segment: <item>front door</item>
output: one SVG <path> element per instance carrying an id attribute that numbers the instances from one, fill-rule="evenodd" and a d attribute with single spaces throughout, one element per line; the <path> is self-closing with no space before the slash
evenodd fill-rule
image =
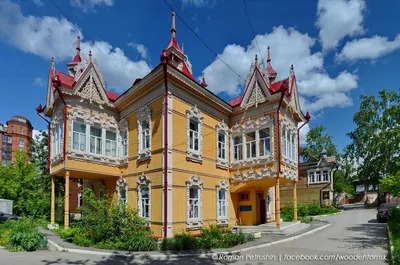
<path id="1" fill-rule="evenodd" d="M 261 201 L 260 199 L 260 223 L 262 224 L 266 223 L 266 202 L 263 198 Z"/>

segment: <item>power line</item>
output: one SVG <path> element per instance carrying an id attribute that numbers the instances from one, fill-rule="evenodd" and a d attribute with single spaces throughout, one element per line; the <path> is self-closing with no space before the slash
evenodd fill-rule
<path id="1" fill-rule="evenodd" d="M 95 43 L 94 41 L 93 43 L 94 47 L 112 64 L 128 81 L 132 81 L 114 64 L 100 49 L 99 49 Z M 55 4 L 53 0 L 50 0 L 50 1 L 65 17 L 71 22 L 73 27 L 74 27 L 79 33 L 80 31 L 75 25 L 71 19 L 63 12 L 59 6 Z M 85 34 L 85 36 L 89 39 L 93 39 L 91 38 L 90 38 L 88 34 Z M 82 32 L 81 33 L 83 36 Z"/>
<path id="2" fill-rule="evenodd" d="M 218 56 L 218 54 L 213 51 L 202 39 L 194 30 L 190 27 L 168 3 L 167 0 L 164 0 L 164 2 L 171 10 L 171 11 L 175 12 L 176 15 L 189 30 L 193 33 L 208 50 L 216 56 L 216 58 L 229 68 L 229 69 L 241 79 L 244 81 L 246 81 L 240 75 Z"/>
<path id="3" fill-rule="evenodd" d="M 247 5 L 246 0 L 242 0 L 244 1 L 244 4 L 245 8 L 244 8 L 246 16 L 248 21 L 254 37 L 254 39 L 256 42 L 256 44 L 258 48 L 260 55 L 261 56 L 263 56 L 260 49 L 256 36 L 255 32 L 250 19 L 247 11 Z"/>

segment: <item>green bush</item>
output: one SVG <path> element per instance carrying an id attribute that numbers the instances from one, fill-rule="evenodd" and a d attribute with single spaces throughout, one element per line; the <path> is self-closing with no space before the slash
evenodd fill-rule
<path id="1" fill-rule="evenodd" d="M 300 221 L 309 222 L 312 220 L 310 219 L 305 217 L 318 215 L 333 214 L 338 212 L 341 211 L 337 209 L 332 207 L 321 207 L 318 201 L 314 201 L 314 202 L 309 204 L 303 203 L 298 203 L 297 206 L 297 212 L 298 220 Z M 284 207 L 281 211 L 281 218 L 286 222 L 290 222 L 293 220 L 294 214 L 293 203 L 292 203 L 284 206 Z"/>
<path id="2" fill-rule="evenodd" d="M 388 225 L 389 225 L 392 236 L 392 240 L 394 248 L 394 253 L 393 257 L 391 257 L 394 262 L 394 264 L 400 264 L 400 209 L 392 209 L 389 211 L 388 220 Z"/>
<path id="3" fill-rule="evenodd" d="M 31 219 L 26 218 L 21 220 L 15 221 L 7 221 L 3 224 L 0 225 L 0 234 L 2 235 L 0 239 L 0 244 L 6 248 L 10 251 L 34 251 L 38 249 L 45 249 L 47 246 L 47 241 L 45 237 L 37 230 L 37 224 Z"/>
<path id="4" fill-rule="evenodd" d="M 71 221 L 71 229 L 61 229 L 57 231 L 60 236 L 67 241 L 80 246 L 90 246 L 98 248 L 103 248 L 130 251 L 149 251 L 157 249 L 157 241 L 152 237 L 152 233 L 146 227 L 146 220 L 138 216 L 137 211 L 130 209 L 119 203 L 117 199 L 113 197 L 108 197 L 104 200 L 97 200 L 90 189 L 84 189 L 84 195 L 85 207 L 81 207 L 82 215 L 82 219 Z"/>

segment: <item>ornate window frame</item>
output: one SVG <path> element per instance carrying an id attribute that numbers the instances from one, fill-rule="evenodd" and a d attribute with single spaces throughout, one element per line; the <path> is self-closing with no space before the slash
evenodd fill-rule
<path id="1" fill-rule="evenodd" d="M 291 145 L 290 139 L 293 138 L 294 140 L 294 144 L 293 149 L 292 151 L 295 159 L 292 159 L 287 152 L 288 150 L 285 151 L 286 155 L 283 155 L 283 148 L 287 148 L 283 144 L 281 145 L 281 149 L 283 162 L 284 162 L 297 168 L 297 161 L 298 147 L 296 143 L 296 140 L 298 136 L 297 133 L 297 128 L 294 123 L 294 122 L 289 119 L 288 117 L 284 116 L 281 119 L 281 130 L 280 134 L 282 143 L 284 143 L 283 138 L 284 136 L 282 132 L 287 131 L 288 140 L 285 140 L 289 142 L 289 150 L 290 148 L 290 143 Z"/>
<path id="2" fill-rule="evenodd" d="M 138 210 L 140 216 L 148 221 L 149 221 L 148 226 L 150 226 L 151 214 L 151 182 L 149 178 L 147 176 L 143 175 L 141 176 L 139 176 L 137 180 L 137 184 Z M 143 212 L 141 201 L 142 197 L 141 196 L 141 188 L 142 188 L 144 187 L 148 188 L 149 191 L 148 196 L 149 194 L 148 200 L 149 198 L 149 216 L 147 217 L 142 217 L 142 210 Z"/>
<path id="3" fill-rule="evenodd" d="M 149 106 L 145 105 L 145 106 L 141 107 L 137 112 L 138 133 L 138 160 L 143 161 L 150 159 L 151 159 L 151 151 L 152 133 L 151 118 L 151 111 Z M 149 148 L 143 149 L 141 148 L 142 140 L 143 142 L 142 135 L 142 122 L 144 121 L 148 121 L 149 127 Z"/>
<path id="4" fill-rule="evenodd" d="M 221 180 L 216 187 L 217 193 L 216 191 L 217 209 L 217 214 L 216 212 L 217 220 L 217 224 L 226 226 L 229 225 L 229 215 L 228 208 L 229 202 L 228 198 L 229 190 L 229 185 L 227 181 L 223 180 Z M 225 204 L 226 210 L 226 216 L 219 216 L 219 194 L 220 190 L 224 190 L 225 191 L 225 195 L 226 205 Z"/>
<path id="5" fill-rule="evenodd" d="M 202 147 L 202 137 L 203 117 L 201 113 L 201 112 L 197 106 L 194 106 L 190 108 L 190 109 L 186 111 L 187 117 L 187 160 L 189 160 L 195 162 L 202 163 L 203 158 Z M 198 122 L 199 128 L 199 150 L 197 151 L 190 148 L 190 120 L 194 120 L 194 121 Z"/>
<path id="6" fill-rule="evenodd" d="M 126 207 L 128 204 L 128 186 L 125 178 L 121 178 L 123 177 L 121 175 L 120 178 L 117 180 L 116 185 L 118 200 L 121 201 L 121 190 L 124 190 L 125 188 L 125 204 L 122 200 L 122 205 L 123 203 Z"/>
<path id="7" fill-rule="evenodd" d="M 118 140 L 118 145 L 119 149 L 118 152 L 120 159 L 120 164 L 123 165 L 128 163 L 129 147 L 129 139 L 128 122 L 126 118 L 124 118 L 120 120 L 118 124 L 119 134 L 117 134 L 119 139 Z M 122 134 L 125 133 L 126 133 L 126 138 L 127 136 L 126 143 L 127 152 L 125 156 L 123 153 L 123 149 L 122 138 L 123 140 Z"/>
<path id="8" fill-rule="evenodd" d="M 201 229 L 203 225 L 202 214 L 202 199 L 203 183 L 200 177 L 196 176 L 191 176 L 187 182 L 186 180 L 187 192 L 187 220 L 186 225 L 187 223 L 187 230 L 190 230 Z M 198 197 L 199 203 L 198 205 L 199 209 L 199 213 L 198 218 L 190 218 L 190 205 L 189 201 L 190 195 L 190 188 L 197 188 L 198 190 Z"/>
<path id="9" fill-rule="evenodd" d="M 228 168 L 229 164 L 228 159 L 228 140 L 229 135 L 228 133 L 229 129 L 226 123 L 223 120 L 217 124 L 216 127 L 216 153 L 217 167 L 225 169 Z M 218 153 L 219 155 L 219 149 L 218 145 L 219 139 L 218 141 L 219 133 L 222 132 L 225 136 L 225 159 L 219 158 Z"/>
<path id="10" fill-rule="evenodd" d="M 250 167 L 255 165 L 266 164 L 273 162 L 274 158 L 274 124 L 273 120 L 270 116 L 266 115 L 256 120 L 250 119 L 250 118 L 242 124 L 237 124 L 233 126 L 230 130 L 230 137 L 231 157 L 232 159 L 230 164 L 232 169 L 233 168 Z M 270 151 L 268 154 L 261 156 L 259 154 L 259 130 L 264 129 L 269 127 L 270 133 Z M 246 155 L 247 154 L 245 136 L 248 132 L 255 132 L 256 136 L 256 157 L 252 158 L 247 158 Z M 233 160 L 234 154 L 234 137 L 242 136 L 242 160 L 235 161 Z"/>

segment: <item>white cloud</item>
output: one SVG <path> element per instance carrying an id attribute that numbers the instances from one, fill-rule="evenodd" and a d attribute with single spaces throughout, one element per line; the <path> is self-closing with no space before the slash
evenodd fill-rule
<path id="1" fill-rule="evenodd" d="M 305 125 L 304 125 L 300 131 L 300 144 L 302 145 L 306 144 L 307 133 L 309 132 L 310 128 L 308 123 Z M 298 123 L 298 127 L 302 126 L 303 123 L 299 124 Z"/>
<path id="2" fill-rule="evenodd" d="M 38 77 L 36 77 L 33 82 L 34 85 L 41 87 L 45 87 L 46 83 L 43 79 L 44 78 Z"/>
<path id="3" fill-rule="evenodd" d="M 362 34 L 365 31 L 363 27 L 364 15 L 366 7 L 364 0 L 319 0 L 317 10 L 317 20 L 316 24 L 319 29 L 319 36 L 324 50 L 334 49 L 343 38 L 347 36 L 351 37 Z"/>
<path id="4" fill-rule="evenodd" d="M 39 7 L 40 7 L 44 6 L 44 4 L 42 0 L 33 0 L 34 3 Z"/>
<path id="5" fill-rule="evenodd" d="M 38 136 L 40 136 L 42 131 L 35 129 L 33 129 L 32 134 L 32 138 L 36 140 L 36 136 L 40 135 Z"/>
<path id="6" fill-rule="evenodd" d="M 376 59 L 380 57 L 390 53 L 397 49 L 400 49 L 400 35 L 398 35 L 393 41 L 389 41 L 387 37 L 378 36 L 374 36 L 370 38 L 364 38 L 347 42 L 340 53 L 336 55 L 336 58 L 341 61 L 346 60 L 369 59 Z"/>
<path id="7" fill-rule="evenodd" d="M 147 59 L 148 55 L 148 49 L 142 44 L 138 44 L 133 42 L 129 42 L 128 45 L 128 46 L 133 48 L 138 52 L 142 59 Z"/>
<path id="8" fill-rule="evenodd" d="M 84 12 L 92 11 L 96 12 L 95 7 L 98 6 L 104 5 L 107 6 L 112 6 L 113 4 L 113 0 L 71 0 L 70 2 L 73 7 L 81 9 Z"/>
<path id="9" fill-rule="evenodd" d="M 211 7 L 215 5 L 216 0 L 181 0 L 181 1 L 184 5 L 188 5 L 189 4 L 193 5 L 198 8 L 205 7 Z"/>
<path id="10" fill-rule="evenodd" d="M 304 111 L 317 112 L 327 107 L 342 107 L 347 106 L 352 103 L 351 99 L 347 93 L 357 87 L 357 76 L 348 72 L 344 71 L 334 78 L 330 77 L 326 72 L 324 68 L 324 60 L 321 52 L 312 53 L 311 50 L 315 43 L 315 39 L 292 28 L 286 29 L 282 26 L 274 28 L 272 32 L 256 36 L 261 51 L 264 56 L 267 54 L 267 46 L 271 46 L 272 67 L 278 72 L 277 80 L 288 77 L 290 64 L 294 64 L 295 70 L 302 108 Z M 208 84 L 208 88 L 215 93 L 225 93 L 231 97 L 241 94 L 241 84 L 244 82 L 236 76 L 231 70 L 217 59 L 204 69 L 205 77 Z M 247 48 L 234 44 L 227 45 L 219 57 L 233 68 L 241 77 L 246 78 L 248 74 L 250 66 L 258 52 L 257 44 L 254 39 Z"/>
<path id="11" fill-rule="evenodd" d="M 83 35 L 75 29 L 73 24 L 63 18 L 59 19 L 52 17 L 46 17 L 24 16 L 21 12 L 19 5 L 8 1 L 2 1 L 0 4 L 0 37 L 11 45 L 25 52 L 37 55 L 49 60 L 53 55 L 57 62 L 70 60 L 75 54 L 76 35 Z M 93 54 L 93 58 L 97 60 L 100 68 L 105 78 L 106 84 L 111 87 L 116 88 L 119 93 L 128 88 L 136 78 L 145 76 L 151 70 L 148 64 L 144 60 L 136 61 L 130 60 L 124 53 L 122 49 L 115 47 L 104 41 L 99 41 L 93 42 L 87 41 L 81 43 L 82 53 L 83 56 L 88 54 L 90 49 Z M 120 69 L 124 75 L 119 72 Z M 128 81 L 124 76 L 128 77 Z M 99 50 L 103 51 L 100 54 Z"/>

